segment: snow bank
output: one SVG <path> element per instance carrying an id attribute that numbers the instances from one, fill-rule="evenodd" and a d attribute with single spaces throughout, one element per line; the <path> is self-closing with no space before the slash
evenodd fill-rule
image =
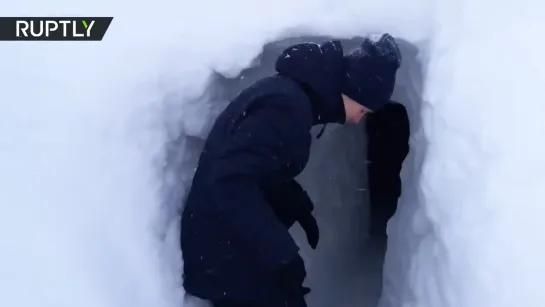
<path id="1" fill-rule="evenodd" d="M 382 306 L 411 306 L 472 307 L 543 306 L 545 295 L 543 280 L 545 273 L 545 237 L 542 233 L 543 194 L 545 185 L 545 170 L 543 138 L 545 105 L 540 100 L 545 74 L 541 44 L 538 38 L 543 28 L 543 3 L 538 1 L 520 1 L 515 4 L 495 1 L 452 1 L 439 4 L 434 15 L 436 24 L 426 69 L 424 102 L 421 113 L 422 129 L 413 136 L 411 162 L 418 163 L 424 161 L 418 182 L 405 181 L 404 201 L 391 226 L 394 237 L 389 246 L 386 291 Z M 399 270 L 401 263 L 411 263 L 408 271 Z"/>
<path id="2" fill-rule="evenodd" d="M 165 0 L 149 2 L 139 1 L 105 1 L 79 2 L 58 0 L 43 2 L 26 0 L 12 1 L 1 0 L 3 15 L 84 16 L 115 16 L 103 42 L 91 43 L 26 42 L 22 43 L 3 43 L 0 61 L 0 187 L 2 260 L 0 270 L 1 306 L 71 306 L 182 306 L 183 294 L 179 286 L 180 257 L 176 249 L 176 225 L 170 222 L 184 195 L 199 148 L 198 138 L 204 136 L 221 103 L 206 92 L 210 74 L 214 70 L 233 77 L 251 64 L 265 43 L 300 34 L 315 34 L 348 37 L 378 31 L 388 31 L 415 44 L 428 35 L 429 2 L 409 3 L 402 1 L 306 1 L 200 1 L 193 3 Z M 328 196 L 330 202 L 337 202 L 342 194 Z M 344 172 L 330 182 L 340 183 Z"/>

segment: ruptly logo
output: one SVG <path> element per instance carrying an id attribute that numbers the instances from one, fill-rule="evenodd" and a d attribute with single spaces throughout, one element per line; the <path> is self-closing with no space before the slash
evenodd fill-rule
<path id="1" fill-rule="evenodd" d="M 0 17 L 0 40 L 9 41 L 72 41 L 101 41 L 114 17 L 62 17 L 58 18 L 42 17 Z"/>

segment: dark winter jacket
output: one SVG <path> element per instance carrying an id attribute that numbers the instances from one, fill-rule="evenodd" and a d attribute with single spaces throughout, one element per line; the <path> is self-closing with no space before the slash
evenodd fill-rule
<path id="1" fill-rule="evenodd" d="M 315 218 L 312 213 L 314 208 L 314 204 L 307 193 L 295 179 L 289 179 L 281 183 L 270 185 L 262 185 L 262 191 L 265 199 L 275 212 L 276 215 L 280 220 L 288 229 L 298 222 L 306 234 L 309 245 L 314 249 L 316 248 L 319 240 L 319 229 Z"/>
<path id="2" fill-rule="evenodd" d="M 190 294 L 207 299 L 226 299 L 244 301 L 263 300 L 284 295 L 277 281 L 280 274 L 298 255 L 298 248 L 283 222 L 290 222 L 290 209 L 284 221 L 277 215 L 288 207 L 272 207 L 263 195 L 265 186 L 282 195 L 282 187 L 304 169 L 308 161 L 311 142 L 310 130 L 313 125 L 321 123 L 344 122 L 344 109 L 340 93 L 343 56 L 341 42 L 329 42 L 323 45 L 311 44 L 300 44 L 287 49 L 277 60 L 276 67 L 278 74 L 260 80 L 239 94 L 218 117 L 208 137 L 195 174 L 182 217 L 181 242 L 184 264 L 184 287 Z"/>

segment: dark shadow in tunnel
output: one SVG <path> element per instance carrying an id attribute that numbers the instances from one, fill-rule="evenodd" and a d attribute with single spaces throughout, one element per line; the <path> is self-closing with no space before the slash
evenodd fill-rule
<path id="1" fill-rule="evenodd" d="M 369 238 L 368 233 L 373 217 L 370 213 L 367 153 L 367 138 L 366 123 L 356 126 L 344 126 L 328 127 L 324 136 L 313 144 L 311 160 L 305 171 L 298 179 L 314 201 L 316 216 L 320 225 L 322 234 L 320 244 L 316 251 L 309 248 L 300 229 L 293 229 L 294 236 L 301 245 L 301 252 L 307 263 L 308 273 L 307 285 L 311 287 L 312 291 L 307 298 L 310 307 L 350 306 L 376 306 L 382 290 L 382 269 L 386 247 L 385 238 Z M 305 41 L 322 42 L 333 38 L 324 36 L 308 36 L 286 39 L 265 45 L 261 54 L 254 62 L 253 66 L 244 70 L 236 78 L 229 78 L 219 74 L 213 74 L 207 93 L 209 100 L 218 102 L 218 109 L 222 109 L 226 103 L 258 79 L 274 73 L 274 64 L 278 55 L 288 46 Z M 410 105 L 414 99 L 412 89 L 412 80 L 405 80 L 394 92 L 394 99 L 407 107 L 411 119 L 417 116 L 416 109 Z M 405 62 L 415 62 L 417 50 L 406 41 L 398 40 Z M 174 147 L 201 148 L 204 140 L 197 137 L 189 137 Z M 363 39 L 358 37 L 341 40 L 345 53 L 357 47 Z M 413 75 L 401 72 L 398 76 L 398 81 L 404 78 L 412 79 Z M 397 206 L 398 189 L 392 189 L 394 195 L 390 198 Z M 195 164 L 194 158 L 187 163 Z M 421 70 L 417 71 L 421 80 Z"/>
<path id="2" fill-rule="evenodd" d="M 378 238 L 387 236 L 387 221 L 395 214 L 402 188 L 402 184 L 400 175 L 403 163 L 409 151 L 409 144 L 410 124 L 406 108 L 398 102 L 391 101 L 386 106 L 368 115 L 366 123 L 366 130 L 368 139 L 367 162 L 371 214 L 370 215 L 370 232 L 372 236 Z"/>

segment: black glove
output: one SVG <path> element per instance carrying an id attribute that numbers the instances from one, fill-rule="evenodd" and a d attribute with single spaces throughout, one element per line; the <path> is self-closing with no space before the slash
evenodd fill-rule
<path id="1" fill-rule="evenodd" d="M 305 265 L 303 260 L 299 254 L 291 261 L 291 262 L 281 269 L 278 275 L 277 284 L 282 291 L 286 298 L 295 298 L 304 296 L 310 292 L 310 288 L 302 286 L 306 276 L 306 272 Z"/>
<path id="2" fill-rule="evenodd" d="M 316 249 L 319 239 L 319 228 L 316 220 L 312 213 L 314 206 L 313 202 L 305 191 L 301 191 L 298 197 L 297 206 L 297 220 L 302 228 L 305 232 L 308 242 L 312 249 Z"/>
<path id="3" fill-rule="evenodd" d="M 290 298 L 287 298 L 285 302 L 285 306 L 288 307 L 308 307 L 304 295 L 302 295 L 302 296 Z"/>
<path id="4" fill-rule="evenodd" d="M 272 185 L 264 185 L 262 189 L 264 197 L 274 210 L 277 216 L 286 227 L 290 228 L 295 222 L 299 222 L 306 234 L 309 245 L 315 250 L 319 240 L 319 231 L 316 219 L 312 215 L 314 205 L 309 196 L 296 180 L 291 179 L 283 182 Z"/>
<path id="5" fill-rule="evenodd" d="M 312 214 L 312 213 L 308 212 L 299 217 L 298 221 L 301 227 L 302 227 L 306 234 L 307 240 L 312 249 L 316 249 L 317 246 L 319 241 L 319 228 L 316 220 Z"/>

